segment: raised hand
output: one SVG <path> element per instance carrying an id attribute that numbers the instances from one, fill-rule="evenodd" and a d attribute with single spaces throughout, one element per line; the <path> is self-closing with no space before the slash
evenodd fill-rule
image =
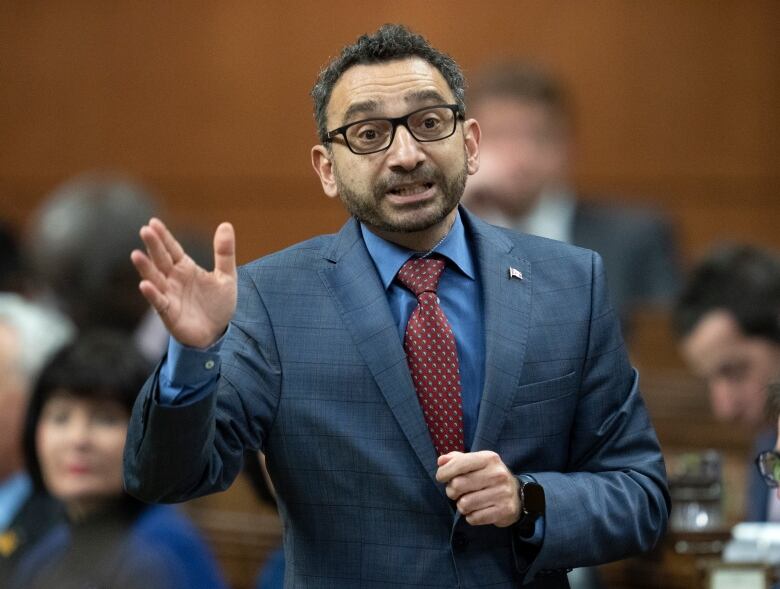
<path id="1" fill-rule="evenodd" d="M 157 312 L 173 337 L 184 345 L 205 349 L 221 337 L 235 311 L 237 294 L 234 229 L 230 223 L 221 223 L 214 234 L 214 270 L 209 272 L 197 265 L 186 253 L 171 233 L 159 219 L 153 218 L 140 229 L 140 235 L 146 247 L 146 253 L 135 249 L 131 254 L 131 259 L 142 279 L 139 284 L 140 291 Z"/>

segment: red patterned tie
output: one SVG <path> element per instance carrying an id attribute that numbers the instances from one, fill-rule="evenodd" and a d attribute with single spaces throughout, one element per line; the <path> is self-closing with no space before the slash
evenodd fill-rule
<path id="1" fill-rule="evenodd" d="M 404 264 L 398 274 L 399 281 L 416 295 L 419 304 L 411 314 L 407 326 L 404 341 L 407 360 L 420 403 L 436 450 L 439 455 L 454 451 L 464 451 L 463 424 L 460 373 L 455 339 L 449 323 L 439 304 L 436 289 L 445 265 L 443 260 L 435 258 L 412 258 Z"/>

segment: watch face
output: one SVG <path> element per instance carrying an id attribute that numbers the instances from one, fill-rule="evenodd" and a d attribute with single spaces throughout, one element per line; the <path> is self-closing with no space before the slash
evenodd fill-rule
<path id="1" fill-rule="evenodd" d="M 539 485 L 534 483 L 526 483 L 523 487 L 523 510 L 530 515 L 537 516 L 544 514 L 545 506 L 545 501 L 543 488 Z"/>

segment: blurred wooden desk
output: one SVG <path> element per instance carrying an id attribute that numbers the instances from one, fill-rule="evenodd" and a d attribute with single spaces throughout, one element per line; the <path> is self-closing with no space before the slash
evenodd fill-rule
<path id="1" fill-rule="evenodd" d="M 723 549 L 730 536 L 728 531 L 693 533 L 668 533 L 662 542 L 651 553 L 600 567 L 600 571 L 606 586 L 610 589 L 704 589 L 707 562 L 719 559 Z"/>
<path id="2" fill-rule="evenodd" d="M 231 589 L 254 589 L 257 576 L 269 554 L 281 545 L 282 527 L 279 517 L 273 509 L 260 503 L 256 498 L 250 484 L 240 476 L 228 491 L 203 497 L 186 503 L 184 509 L 202 531 L 213 549 Z"/>

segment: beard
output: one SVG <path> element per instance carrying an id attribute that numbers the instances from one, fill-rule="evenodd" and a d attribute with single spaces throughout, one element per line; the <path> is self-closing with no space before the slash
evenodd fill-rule
<path id="1" fill-rule="evenodd" d="M 334 174 L 340 199 L 349 213 L 366 225 L 382 231 L 401 233 L 410 233 L 425 230 L 443 221 L 459 203 L 464 191 L 468 174 L 465 153 L 463 164 L 457 172 L 448 177 L 439 169 L 428 165 L 424 165 L 409 172 L 393 172 L 386 177 L 378 180 L 371 190 L 357 190 L 345 183 L 335 167 Z M 424 201 L 402 205 L 402 210 L 387 202 L 386 195 L 393 187 L 405 183 L 414 183 L 435 185 L 440 194 L 432 201 Z"/>

